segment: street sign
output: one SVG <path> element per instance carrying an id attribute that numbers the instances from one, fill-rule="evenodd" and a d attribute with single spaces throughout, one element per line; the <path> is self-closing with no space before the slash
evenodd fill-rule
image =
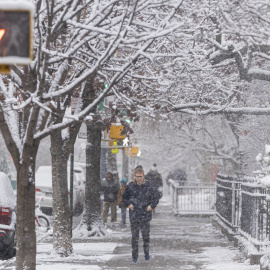
<path id="1" fill-rule="evenodd" d="M 109 148 L 109 141 L 101 140 L 101 148 Z"/>
<path id="2" fill-rule="evenodd" d="M 80 99 L 79 97 L 71 97 L 71 112 L 74 113 L 76 109 L 78 103 Z"/>
<path id="3" fill-rule="evenodd" d="M 117 154 L 119 151 L 117 148 L 115 149 L 111 149 L 111 151 L 113 154 Z"/>
<path id="4" fill-rule="evenodd" d="M 130 149 L 132 150 L 130 151 L 132 155 L 137 155 L 139 152 L 139 147 L 134 146 Z"/>
<path id="5" fill-rule="evenodd" d="M 82 123 L 81 127 L 78 133 L 78 138 L 85 139 L 87 139 L 87 127 L 85 123 Z"/>
<path id="6" fill-rule="evenodd" d="M 34 6 L 28 1 L 0 1 L 0 65 L 7 65 L 20 64 L 25 65 L 29 64 L 32 59 L 33 49 L 33 18 Z"/>

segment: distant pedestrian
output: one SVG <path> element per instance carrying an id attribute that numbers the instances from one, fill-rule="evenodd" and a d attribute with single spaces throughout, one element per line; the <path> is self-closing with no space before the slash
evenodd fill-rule
<path id="1" fill-rule="evenodd" d="M 103 209 L 102 214 L 102 219 L 105 225 L 107 221 L 109 209 L 111 209 L 111 225 L 114 226 L 117 219 L 116 207 L 117 195 L 120 188 L 119 182 L 114 180 L 113 176 L 111 172 L 108 172 L 105 179 L 101 181 L 101 189 L 104 193 Z"/>
<path id="2" fill-rule="evenodd" d="M 145 179 L 154 185 L 157 190 L 159 191 L 160 197 L 161 198 L 163 194 L 163 183 L 161 175 L 158 171 L 157 169 L 157 165 L 155 162 L 149 172 L 145 175 Z"/>
<path id="3" fill-rule="evenodd" d="M 131 264 L 136 264 L 138 257 L 138 251 L 139 231 L 141 231 L 143 239 L 144 257 L 147 262 L 150 258 L 149 250 L 150 236 L 150 222 L 152 218 L 152 211 L 157 205 L 159 201 L 159 195 L 157 189 L 150 183 L 145 181 L 144 176 L 144 170 L 140 168 L 136 169 L 135 168 L 134 181 L 128 184 L 122 196 L 123 201 L 125 205 L 129 208 L 129 216 L 131 225 L 132 241 L 132 259 Z"/>
<path id="4" fill-rule="evenodd" d="M 121 221 L 120 226 L 124 228 L 126 227 L 126 207 L 123 202 L 122 196 L 127 186 L 128 179 L 127 178 L 123 178 L 120 182 L 121 183 L 121 187 L 118 193 L 117 198 L 117 204 L 121 210 Z"/>

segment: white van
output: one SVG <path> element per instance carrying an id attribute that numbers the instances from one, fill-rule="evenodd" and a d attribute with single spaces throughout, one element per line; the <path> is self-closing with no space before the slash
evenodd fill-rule
<path id="1" fill-rule="evenodd" d="M 39 203 L 41 211 L 45 214 L 50 215 L 52 214 L 52 166 L 40 166 L 37 171 L 35 175 L 36 189 L 36 203 Z M 82 211 L 84 202 L 85 191 L 82 174 L 83 172 L 80 167 L 74 167 L 73 198 L 73 208 L 75 213 Z M 68 194 L 70 194 L 70 169 L 68 166 Z"/>

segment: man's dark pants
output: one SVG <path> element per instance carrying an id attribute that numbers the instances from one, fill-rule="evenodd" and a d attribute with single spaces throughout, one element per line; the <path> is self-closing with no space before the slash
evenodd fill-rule
<path id="1" fill-rule="evenodd" d="M 139 222 L 131 223 L 132 243 L 132 258 L 136 260 L 137 260 L 138 256 L 138 247 L 139 235 L 139 231 L 143 232 L 142 233 L 143 241 L 144 254 L 147 255 L 149 255 L 149 251 L 150 233 L 150 221 L 144 221 Z"/>

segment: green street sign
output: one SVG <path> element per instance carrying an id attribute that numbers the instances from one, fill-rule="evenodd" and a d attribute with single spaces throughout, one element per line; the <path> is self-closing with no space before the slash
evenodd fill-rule
<path id="1" fill-rule="evenodd" d="M 98 111 L 102 111 L 104 108 L 104 99 L 102 99 L 102 100 L 98 105 Z"/>

